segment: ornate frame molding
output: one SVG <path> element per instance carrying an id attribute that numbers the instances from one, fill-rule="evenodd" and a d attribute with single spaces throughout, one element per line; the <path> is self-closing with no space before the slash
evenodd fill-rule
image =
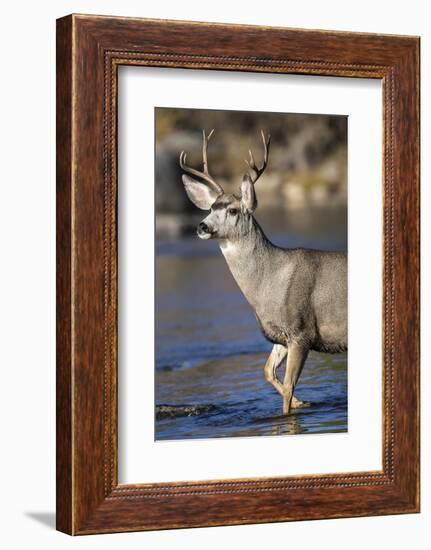
<path id="1" fill-rule="evenodd" d="M 419 363 L 419 256 L 418 186 L 419 182 L 419 43 L 418 38 L 255 27 L 84 16 L 71 16 L 58 20 L 58 172 L 58 416 L 57 433 L 58 529 L 72 534 L 162 528 L 413 512 L 419 509 L 418 371 Z M 119 485 L 117 474 L 117 247 L 116 216 L 117 178 L 117 71 L 119 65 L 128 65 L 340 76 L 381 79 L 383 83 L 384 123 L 384 170 L 383 361 L 383 471 L 200 482 Z M 215 38 L 229 40 L 225 48 L 201 44 L 202 40 L 216 44 Z M 192 38 L 185 46 L 180 37 L 193 29 Z M 255 38 L 265 36 L 266 47 Z M 278 56 L 268 55 L 269 44 Z M 225 509 L 229 498 L 230 512 Z"/>

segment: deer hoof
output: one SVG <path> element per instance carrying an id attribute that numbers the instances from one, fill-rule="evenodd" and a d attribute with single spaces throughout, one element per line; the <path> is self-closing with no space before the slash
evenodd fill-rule
<path id="1" fill-rule="evenodd" d="M 288 415 L 290 413 L 290 409 L 292 408 L 290 403 L 289 403 L 285 401 L 283 403 L 283 415 Z"/>
<path id="2" fill-rule="evenodd" d="M 296 409 L 310 407 L 311 403 L 308 402 L 304 402 L 298 399 L 294 396 L 293 395 L 291 403 L 291 407 L 292 409 Z"/>

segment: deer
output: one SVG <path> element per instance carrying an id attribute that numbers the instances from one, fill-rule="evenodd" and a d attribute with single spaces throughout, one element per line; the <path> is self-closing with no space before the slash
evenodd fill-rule
<path id="1" fill-rule="evenodd" d="M 182 180 L 187 196 L 196 207 L 210 213 L 197 225 L 197 236 L 201 239 L 216 239 L 233 277 L 255 314 L 260 330 L 273 347 L 264 367 L 264 377 L 280 395 L 283 401 L 283 415 L 288 415 L 295 409 L 311 405 L 302 401 L 293 394 L 310 350 L 327 353 L 338 353 L 347 351 L 347 253 L 303 248 L 282 248 L 274 244 L 268 239 L 254 216 L 257 206 L 255 186 L 268 164 L 271 137 L 260 131 L 263 144 L 263 164 L 257 164 L 251 149 L 248 153 L 247 168 L 242 176 L 239 194 L 226 194 L 222 187 L 210 174 L 208 164 L 208 144 L 214 133 L 214 129 L 207 134 L 204 129 L 202 147 L 203 169 L 199 170 L 187 165 L 187 154 L 182 150 L 179 157 L 179 164 L 182 171 Z M 278 379 L 277 370 L 285 362 L 284 380 Z"/>

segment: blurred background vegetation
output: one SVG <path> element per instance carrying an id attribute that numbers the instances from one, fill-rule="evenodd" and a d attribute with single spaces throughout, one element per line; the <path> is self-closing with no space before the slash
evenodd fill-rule
<path id="1" fill-rule="evenodd" d="M 252 149 L 257 162 L 261 162 L 263 151 L 260 130 L 271 134 L 271 147 L 267 169 L 256 186 L 259 207 L 256 216 L 265 228 L 277 233 L 285 229 L 287 221 L 298 220 L 301 226 L 307 225 L 307 218 L 314 226 L 323 211 L 325 217 L 340 216 L 339 229 L 347 235 L 347 116 L 277 113 L 165 108 L 156 108 L 156 186 L 157 236 L 163 238 L 178 238 L 193 232 L 203 213 L 197 210 L 188 199 L 181 183 L 181 171 L 178 161 L 181 150 L 187 151 L 187 165 L 202 170 L 202 128 L 208 132 L 215 127 L 215 132 L 209 145 L 208 158 L 210 172 L 228 193 L 238 193 L 243 173 L 247 168 L 244 161 L 248 156 L 248 148 Z"/>

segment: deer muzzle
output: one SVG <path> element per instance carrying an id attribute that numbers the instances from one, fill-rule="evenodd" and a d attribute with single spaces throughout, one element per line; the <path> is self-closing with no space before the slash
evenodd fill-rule
<path id="1" fill-rule="evenodd" d="M 202 222 L 198 225 L 197 230 L 197 235 L 202 239 L 210 239 L 214 234 L 215 233 L 205 222 Z"/>

